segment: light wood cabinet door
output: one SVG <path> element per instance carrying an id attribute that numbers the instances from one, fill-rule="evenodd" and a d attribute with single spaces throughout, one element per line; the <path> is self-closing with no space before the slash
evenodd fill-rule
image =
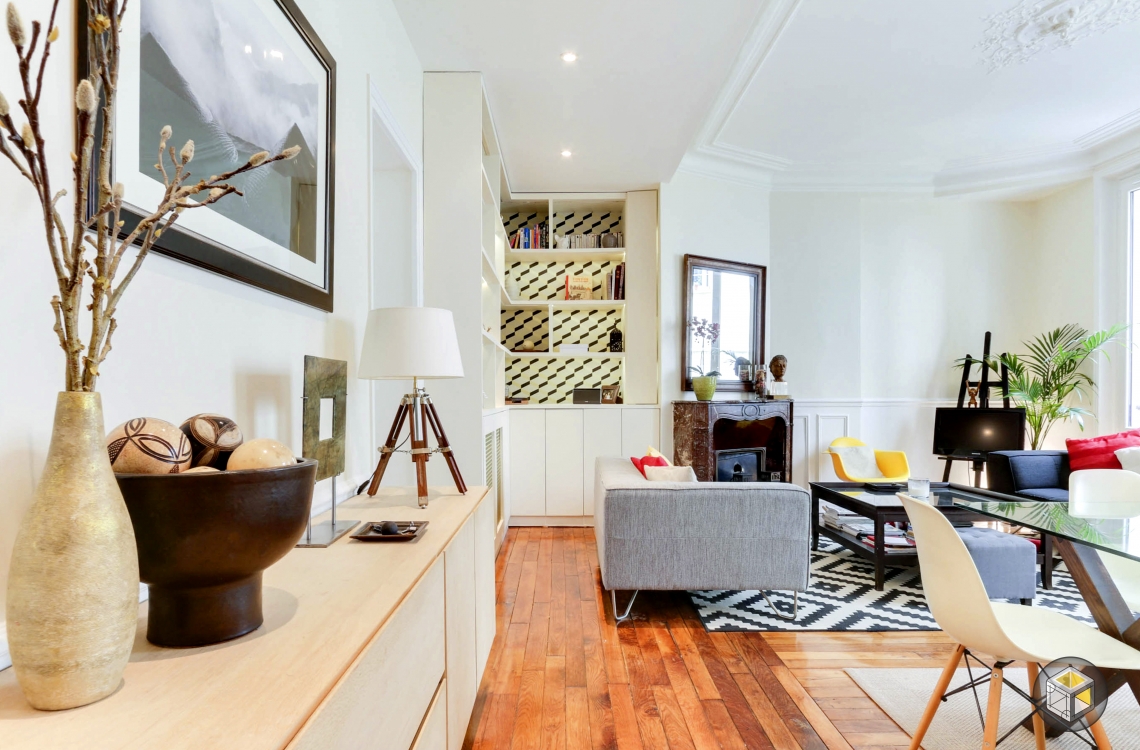
<path id="1" fill-rule="evenodd" d="M 447 732 L 446 701 L 447 683 L 446 678 L 440 685 L 424 719 L 411 750 L 447 750 Z"/>
<path id="2" fill-rule="evenodd" d="M 546 514 L 546 410 L 540 409 L 528 410 L 520 408 L 510 410 L 509 440 L 510 444 L 510 471 L 511 515 L 516 516 L 541 516 Z"/>
<path id="3" fill-rule="evenodd" d="M 437 560 L 337 684 L 290 746 L 290 750 L 390 750 L 410 747 L 444 674 L 445 633 L 444 562 Z M 299 663 L 297 679 L 303 679 L 304 665 Z"/>
<path id="4" fill-rule="evenodd" d="M 583 410 L 579 409 L 564 410 L 548 410 L 546 416 L 546 516 L 581 516 L 583 512 Z"/>
<path id="5" fill-rule="evenodd" d="M 476 644 L 475 522 L 474 517 L 468 519 L 445 550 L 446 641 L 448 750 L 460 750 L 474 705 L 477 691 Z"/>
<path id="6" fill-rule="evenodd" d="M 641 409 L 622 409 L 622 427 L 621 434 L 622 446 L 621 455 L 628 456 L 644 456 L 649 445 L 660 450 L 659 410 L 655 409 L 639 408 Z"/>
<path id="7" fill-rule="evenodd" d="M 622 418 L 620 409 L 593 409 L 584 411 L 583 468 L 583 511 L 586 516 L 594 515 L 595 460 L 600 457 L 610 457 L 642 455 L 643 451 L 638 453 L 628 454 L 622 452 Z"/>
<path id="8" fill-rule="evenodd" d="M 496 631 L 495 570 L 496 535 L 494 498 L 488 496 L 480 505 L 474 515 L 475 548 L 476 672 L 476 686 L 480 683 L 488 661 Z"/>

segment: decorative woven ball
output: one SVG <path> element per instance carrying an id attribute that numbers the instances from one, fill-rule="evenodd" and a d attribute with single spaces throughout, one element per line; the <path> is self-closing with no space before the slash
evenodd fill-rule
<path id="1" fill-rule="evenodd" d="M 162 420 L 151 418 L 135 418 L 117 427 L 107 435 L 107 448 L 112 467 L 116 473 L 133 474 L 153 474 L 178 473 L 190 467 L 191 447 L 187 438 L 175 425 Z"/>
<path id="2" fill-rule="evenodd" d="M 206 466 L 225 470 L 230 455 L 243 441 L 242 431 L 233 420 L 219 414 L 203 413 L 189 418 L 181 426 L 181 430 L 189 440 L 192 451 L 191 465 L 195 467 Z"/>
<path id="3" fill-rule="evenodd" d="M 287 446 L 275 440 L 263 438 L 246 442 L 237 448 L 231 455 L 226 468 L 231 471 L 251 469 L 274 468 L 293 465 L 296 461 L 294 454 Z"/>
<path id="4" fill-rule="evenodd" d="M 216 468 L 208 466 L 201 466 L 184 470 L 181 474 L 193 474 L 216 473 L 220 473 L 220 470 Z"/>

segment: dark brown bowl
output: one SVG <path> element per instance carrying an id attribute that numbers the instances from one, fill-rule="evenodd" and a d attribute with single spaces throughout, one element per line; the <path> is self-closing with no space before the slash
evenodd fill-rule
<path id="1" fill-rule="evenodd" d="M 296 465 L 282 468 L 186 474 L 116 474 L 134 527 L 141 580 L 150 586 L 147 640 L 159 646 L 190 647 L 226 641 L 251 632 L 262 624 L 261 573 L 291 550 L 305 531 L 310 512 L 318 461 L 300 458 Z"/>

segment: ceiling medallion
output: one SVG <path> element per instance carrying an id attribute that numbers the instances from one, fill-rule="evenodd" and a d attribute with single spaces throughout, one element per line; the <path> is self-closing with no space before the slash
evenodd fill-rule
<path id="1" fill-rule="evenodd" d="M 988 24 L 982 42 L 977 46 L 982 50 L 984 63 L 988 65 L 990 71 L 1027 61 L 1036 54 L 1070 46 L 1081 39 L 1104 32 L 1118 25 L 1134 21 L 1140 18 L 1140 0 L 1022 0 L 1016 7 L 990 16 L 986 20 Z"/>

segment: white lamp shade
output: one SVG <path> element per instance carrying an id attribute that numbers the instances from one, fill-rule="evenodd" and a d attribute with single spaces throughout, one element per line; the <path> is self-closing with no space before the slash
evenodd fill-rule
<path id="1" fill-rule="evenodd" d="M 463 377 L 463 370 L 452 311 L 445 309 L 418 307 L 392 307 L 372 310 L 369 314 L 357 377 L 364 379 L 406 379 L 419 378 L 430 379 Z"/>

